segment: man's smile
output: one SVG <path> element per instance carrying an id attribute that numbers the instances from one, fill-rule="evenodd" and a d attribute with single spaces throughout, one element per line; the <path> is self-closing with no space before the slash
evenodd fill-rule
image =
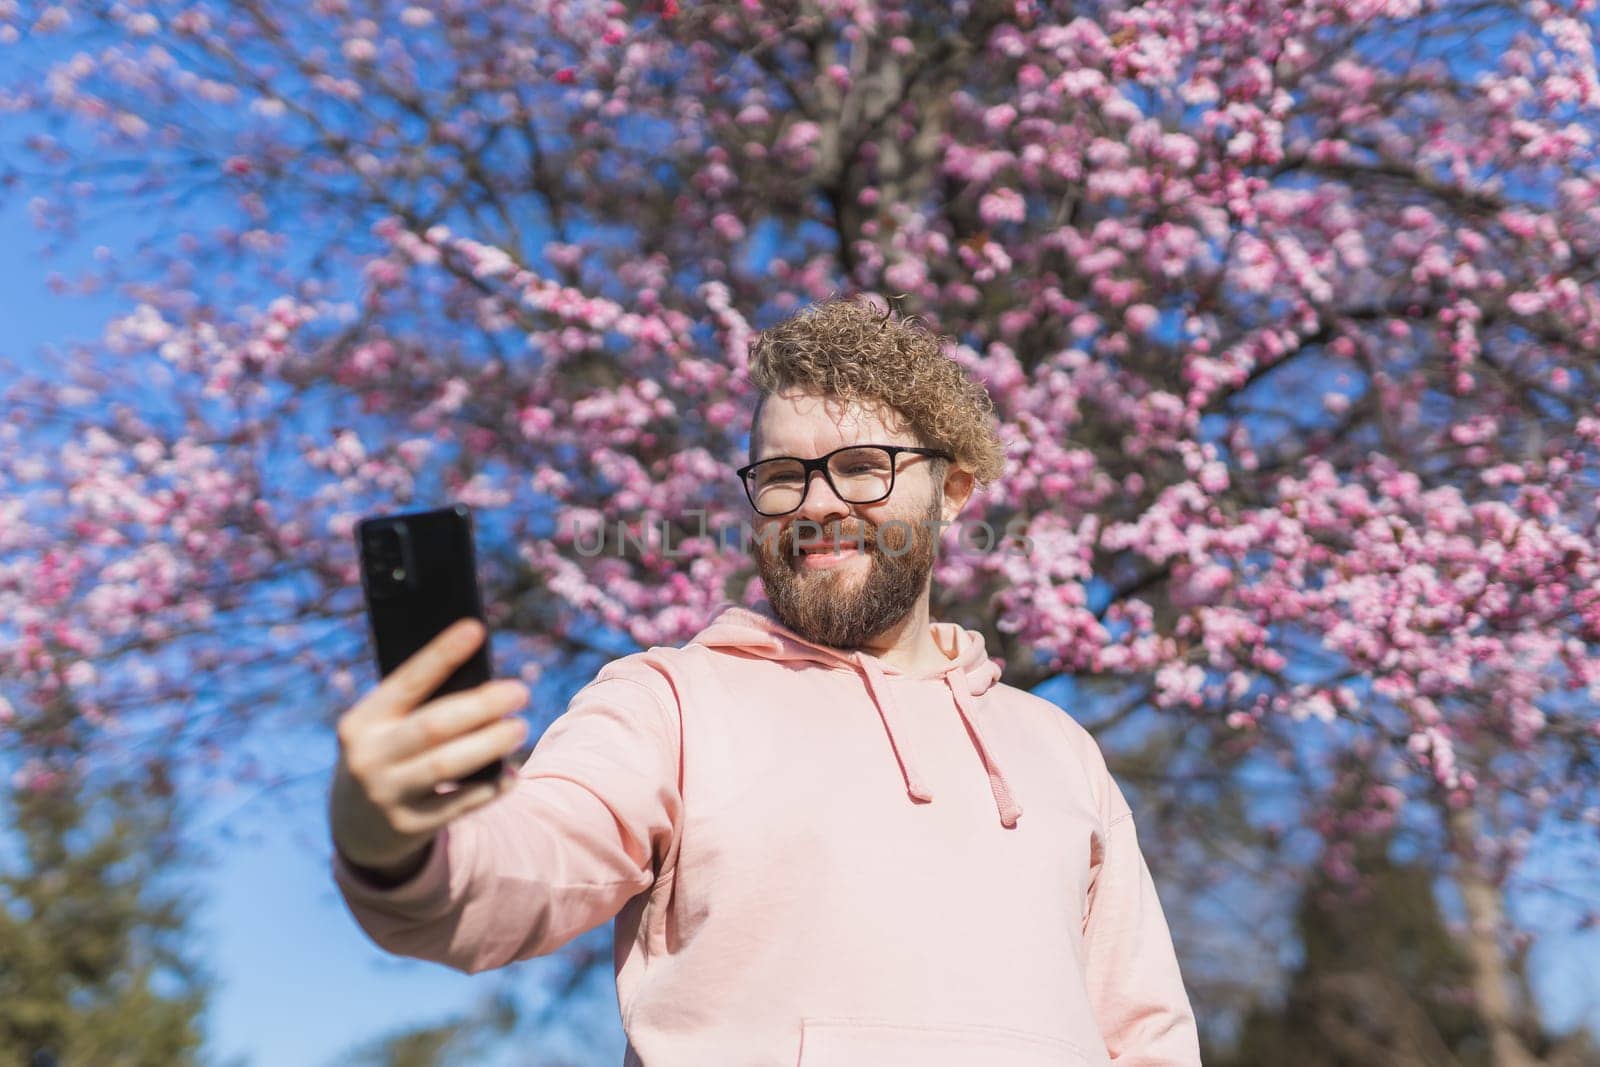
<path id="1" fill-rule="evenodd" d="M 802 570 L 818 570 L 836 567 L 858 556 L 865 555 L 853 543 L 843 542 L 803 547 L 796 555 L 795 567 Z"/>

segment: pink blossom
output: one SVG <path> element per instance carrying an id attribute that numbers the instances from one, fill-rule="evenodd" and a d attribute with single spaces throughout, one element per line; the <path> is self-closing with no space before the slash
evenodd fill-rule
<path id="1" fill-rule="evenodd" d="M 1124 319 L 1129 329 L 1139 333 L 1148 333 L 1158 322 L 1159 314 L 1155 308 L 1148 304 L 1141 303 L 1130 306 L 1124 314 Z"/>
<path id="2" fill-rule="evenodd" d="M 982 196 L 979 210 L 980 216 L 987 224 L 994 225 L 1004 222 L 1020 222 L 1024 220 L 1026 209 L 1025 200 L 1013 189 L 998 189 Z"/>

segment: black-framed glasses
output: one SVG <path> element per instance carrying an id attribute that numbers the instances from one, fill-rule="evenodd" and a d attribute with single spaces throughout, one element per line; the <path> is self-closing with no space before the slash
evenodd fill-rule
<path id="1" fill-rule="evenodd" d="M 817 458 L 773 457 L 739 468 L 737 472 L 752 506 L 761 516 L 770 517 L 788 514 L 801 506 L 809 489 L 813 472 L 821 471 L 837 498 L 851 504 L 868 504 L 884 500 L 893 492 L 898 454 L 907 453 L 952 460 L 953 456 L 942 450 L 909 446 L 853 445 L 837 449 Z"/>

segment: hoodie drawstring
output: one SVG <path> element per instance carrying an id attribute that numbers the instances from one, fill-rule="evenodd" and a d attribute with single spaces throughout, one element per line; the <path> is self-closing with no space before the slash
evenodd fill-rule
<path id="1" fill-rule="evenodd" d="M 926 802 L 932 800 L 932 795 L 920 779 L 914 761 L 906 750 L 905 743 L 895 732 L 895 721 L 901 718 L 901 710 L 890 693 L 887 680 L 875 657 L 858 654 L 855 659 L 882 719 L 892 748 L 902 771 L 908 794 L 914 799 Z"/>
<path id="2" fill-rule="evenodd" d="M 974 695 L 970 692 L 966 675 L 959 672 L 950 672 L 944 676 L 959 711 L 987 772 L 1001 822 L 1007 828 L 1014 827 L 1023 810 L 1020 804 L 1016 801 L 1004 776 L 993 756 L 990 745 L 984 741 L 971 706 L 966 702 Z M 961 680 L 959 685 L 953 678 L 959 674 Z"/>
<path id="3" fill-rule="evenodd" d="M 876 658 L 858 653 L 853 658 L 878 709 L 903 776 L 908 794 L 917 801 L 932 801 L 932 795 L 921 778 L 914 759 L 902 737 L 896 735 L 895 726 L 901 719 L 902 711 L 892 695 L 888 680 Z M 958 670 L 945 673 L 942 678 L 951 693 L 958 711 L 984 766 L 1002 825 L 1008 828 L 1014 827 L 1022 811 L 980 730 L 970 700 L 974 696 L 965 673 Z"/>

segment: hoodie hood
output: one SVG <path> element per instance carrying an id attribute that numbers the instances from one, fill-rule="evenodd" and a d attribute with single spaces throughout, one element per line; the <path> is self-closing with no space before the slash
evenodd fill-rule
<path id="1" fill-rule="evenodd" d="M 948 664 L 929 672 L 911 674 L 858 650 L 845 650 L 810 642 L 782 624 L 765 603 L 756 609 L 735 605 L 725 606 L 690 643 L 713 648 L 728 648 L 780 662 L 807 661 L 832 669 L 851 669 L 858 674 L 883 724 L 909 798 L 928 803 L 934 799 L 921 772 L 916 754 L 908 749 L 903 728 L 903 711 L 893 697 L 890 678 L 939 680 L 946 686 L 986 772 L 1001 824 L 1012 828 L 1022 813 L 982 731 L 981 715 L 975 714 L 981 699 L 1000 679 L 1001 669 L 987 654 L 982 635 L 951 623 L 937 622 L 929 624 L 933 640 L 949 659 Z"/>

